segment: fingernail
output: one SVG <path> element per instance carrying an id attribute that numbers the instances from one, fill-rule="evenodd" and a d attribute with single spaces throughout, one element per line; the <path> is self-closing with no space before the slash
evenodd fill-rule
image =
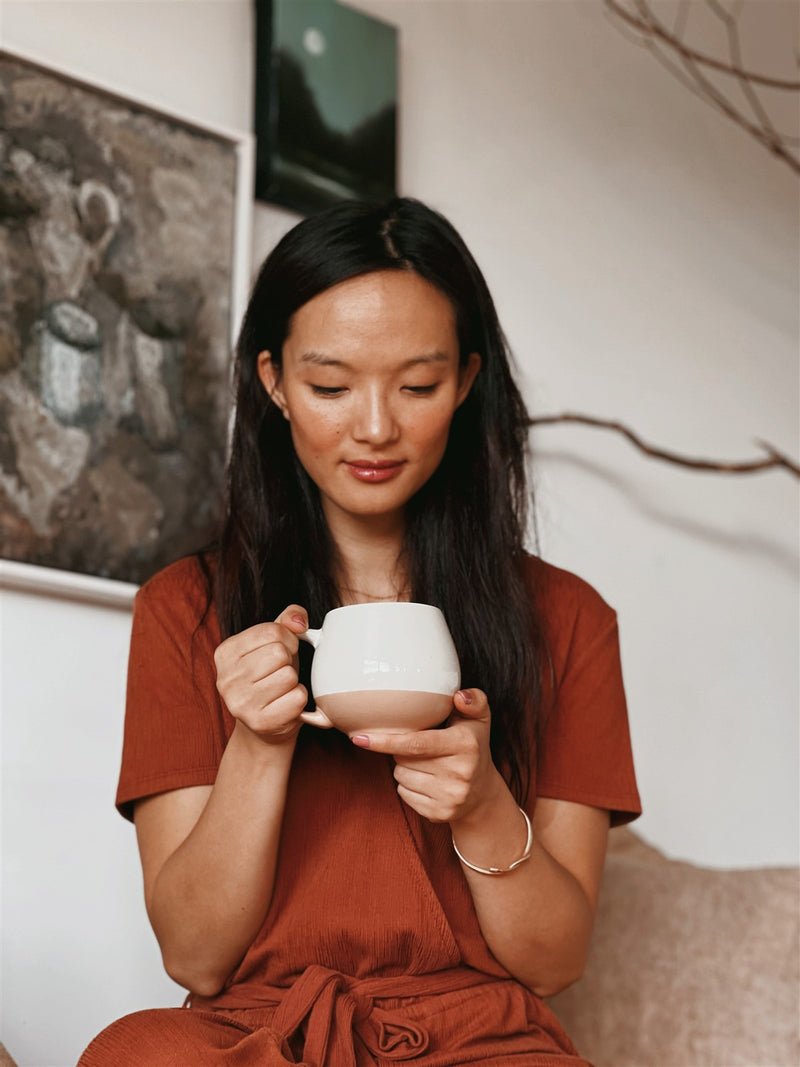
<path id="1" fill-rule="evenodd" d="M 304 616 L 298 613 L 295 613 L 290 617 L 292 621 L 300 625 L 306 626 L 306 620 Z"/>
<path id="2" fill-rule="evenodd" d="M 457 695 L 461 697 L 462 701 L 466 704 L 472 704 L 473 700 L 472 694 L 467 690 L 460 690 Z"/>
<path id="3" fill-rule="evenodd" d="M 370 738 L 368 735 L 358 734 L 351 737 L 351 741 L 356 745 L 360 747 L 370 747 Z"/>

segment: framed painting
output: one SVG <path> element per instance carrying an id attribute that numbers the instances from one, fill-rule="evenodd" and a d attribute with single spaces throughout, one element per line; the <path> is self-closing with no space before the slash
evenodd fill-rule
<path id="1" fill-rule="evenodd" d="M 396 193 L 398 31 L 394 26 L 331 0 L 255 0 L 256 22 L 255 130 L 256 140 L 256 197 L 307 214 L 342 199 L 385 199 Z"/>
<path id="2" fill-rule="evenodd" d="M 0 98 L 4 134 L 0 142 L 0 551 L 0 583 L 107 602 L 130 598 L 131 590 L 168 562 L 206 546 L 215 530 L 225 466 L 231 402 L 230 356 L 248 290 L 253 156 L 253 136 L 204 127 L 15 52 L 0 49 Z"/>

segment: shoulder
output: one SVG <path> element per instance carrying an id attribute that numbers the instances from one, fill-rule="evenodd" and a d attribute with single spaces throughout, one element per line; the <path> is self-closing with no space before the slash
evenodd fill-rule
<path id="1" fill-rule="evenodd" d="M 616 618 L 614 610 L 591 584 L 576 574 L 546 562 L 539 557 L 528 555 L 525 560 L 526 579 L 540 611 L 551 622 L 562 622 L 579 615 L 600 623 Z"/>
<path id="2" fill-rule="evenodd" d="M 612 638 L 616 640 L 617 616 L 615 611 L 591 584 L 576 574 L 548 563 L 535 556 L 528 556 L 525 561 L 526 579 L 544 635 L 546 644 L 556 665 L 564 666 L 567 660 L 574 662 L 598 643 Z"/>
<path id="3" fill-rule="evenodd" d="M 545 697 L 541 739 L 537 751 L 537 795 L 608 810 L 613 825 L 633 819 L 641 810 L 634 772 L 621 663 L 616 613 L 593 586 L 577 575 L 532 558 L 527 563 L 531 591 L 544 634 L 548 663 L 543 678 Z"/>
<path id="4" fill-rule="evenodd" d="M 214 564 L 213 557 L 193 555 L 182 559 L 158 572 L 143 584 L 137 592 L 134 601 L 134 616 L 149 615 L 176 622 L 181 621 L 186 625 L 196 626 L 207 616 L 212 605 Z"/>
<path id="5" fill-rule="evenodd" d="M 213 575 L 213 557 L 192 555 L 181 559 L 159 571 L 145 582 L 137 591 L 136 600 L 147 600 L 151 601 L 179 599 L 191 599 L 201 596 L 205 597 L 211 587 L 210 579 Z"/>

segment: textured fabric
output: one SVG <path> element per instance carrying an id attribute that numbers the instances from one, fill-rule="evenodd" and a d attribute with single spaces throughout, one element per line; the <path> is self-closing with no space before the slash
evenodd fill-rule
<path id="1" fill-rule="evenodd" d="M 10 1055 L 4 1046 L 0 1042 L 0 1067 L 17 1067 L 16 1063 Z"/>
<path id="2" fill-rule="evenodd" d="M 625 829 L 612 835 L 589 962 L 583 979 L 549 1002 L 584 1054 L 598 1067 L 768 1067 L 796 1067 L 800 1062 L 800 877 L 797 867 L 717 871 L 669 859 Z"/>
<path id="3" fill-rule="evenodd" d="M 193 1063 L 307 1063 L 313 1067 L 341 1067 L 412 1059 L 422 1067 L 475 1063 L 525 1064 L 529 1067 L 583 1063 L 550 1008 L 512 978 L 492 956 L 481 934 L 468 888 L 451 846 L 448 828 L 425 821 L 397 798 L 390 758 L 355 747 L 341 733 L 302 727 L 289 781 L 273 900 L 262 929 L 221 993 L 213 998 L 191 997 L 185 1011 L 140 1013 L 115 1024 L 96 1039 L 81 1061 L 82 1067 L 116 1063 Z M 164 790 L 211 783 L 234 722 L 215 694 L 213 654 L 220 633 L 195 561 L 182 561 L 145 585 L 136 598 L 131 648 L 124 748 L 117 803 L 128 816 L 136 799 Z M 538 773 L 538 793 L 609 808 L 618 822 L 634 818 L 640 807 L 632 767 L 614 613 L 590 587 L 570 574 L 531 560 L 531 576 L 544 608 L 558 702 L 548 721 Z M 131 1059 L 139 1031 L 183 1032 L 188 1043 L 162 1037 L 163 1058 L 156 1061 Z M 220 1036 L 206 1041 L 204 1032 L 216 1022 Z"/>
<path id="4" fill-rule="evenodd" d="M 531 559 L 531 574 L 546 621 L 546 632 L 557 699 L 554 711 L 550 714 L 540 747 L 536 795 L 581 803 L 610 810 L 612 826 L 628 822 L 641 811 L 634 773 L 621 667 L 616 614 L 588 584 L 573 574 Z"/>
<path id="5" fill-rule="evenodd" d="M 299 1019 L 297 1028 L 287 1030 L 286 1021 L 263 1009 L 217 1010 L 158 1009 L 138 1012 L 118 1020 L 100 1034 L 81 1057 L 78 1067 L 245 1067 L 284 1067 L 289 1064 L 311 1067 L 369 1067 L 411 1062 L 417 1067 L 460 1067 L 471 1064 L 504 1067 L 592 1067 L 587 1061 L 564 1050 L 531 1052 L 535 1036 L 519 1034 L 488 1040 L 477 1031 L 496 1024 L 496 999 L 484 997 L 485 987 L 477 986 L 471 996 L 435 998 L 433 1005 L 415 995 L 409 1009 L 417 1020 L 394 1021 L 399 1011 L 394 1004 L 387 1011 L 370 1000 L 364 1003 L 360 994 L 343 993 L 333 978 L 322 991 L 307 1026 Z M 524 1016 L 512 1016 L 505 1023 L 525 1026 Z M 439 1036 L 437 1052 L 429 1042 L 434 1026 Z"/>

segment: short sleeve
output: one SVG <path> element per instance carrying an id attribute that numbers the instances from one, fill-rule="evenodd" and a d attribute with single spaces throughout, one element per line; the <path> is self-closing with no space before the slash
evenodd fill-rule
<path id="1" fill-rule="evenodd" d="M 171 566 L 144 585 L 135 597 L 129 657 L 122 760 L 116 800 L 117 809 L 130 820 L 135 801 L 154 794 L 189 786 L 213 784 L 226 741 L 226 713 L 216 692 L 213 653 L 219 639 L 216 621 L 199 564 L 192 558 Z"/>
<path id="2" fill-rule="evenodd" d="M 537 763 L 536 795 L 567 800 L 610 810 L 612 825 L 630 822 L 642 812 L 635 775 L 626 701 L 624 690 L 616 614 L 591 586 L 567 572 L 548 567 L 544 604 L 555 687 L 554 698 L 540 741 Z"/>

